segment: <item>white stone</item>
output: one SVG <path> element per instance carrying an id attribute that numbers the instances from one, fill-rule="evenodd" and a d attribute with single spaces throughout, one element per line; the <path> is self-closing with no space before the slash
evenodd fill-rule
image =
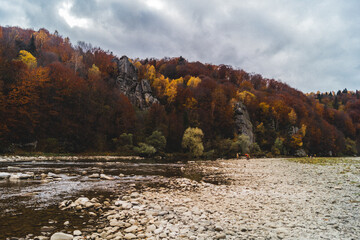
<path id="1" fill-rule="evenodd" d="M 51 237 L 50 240 L 71 240 L 73 239 L 73 235 L 67 234 L 60 232 L 56 232 L 58 233 L 54 233 Z"/>
<path id="2" fill-rule="evenodd" d="M 100 178 L 100 175 L 97 173 L 95 173 L 88 176 L 90 178 Z"/>
<path id="3" fill-rule="evenodd" d="M 0 172 L 0 179 L 6 179 L 10 177 L 12 175 L 10 173 L 2 172 Z"/>
<path id="4" fill-rule="evenodd" d="M 136 237 L 137 236 L 132 233 L 128 233 L 126 234 L 125 234 L 124 238 L 127 239 L 135 239 Z"/>
<path id="5" fill-rule="evenodd" d="M 106 180 L 114 180 L 115 178 L 104 174 L 100 174 L 100 178 Z"/>
<path id="6" fill-rule="evenodd" d="M 136 233 L 138 228 L 136 225 L 132 225 L 134 226 L 129 227 L 124 230 L 124 232 L 129 233 Z"/>

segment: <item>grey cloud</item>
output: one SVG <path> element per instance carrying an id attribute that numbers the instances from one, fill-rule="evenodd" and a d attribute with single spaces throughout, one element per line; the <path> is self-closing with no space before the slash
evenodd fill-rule
<path id="1" fill-rule="evenodd" d="M 57 30 L 64 36 L 69 36 L 74 43 L 80 40 L 85 41 L 109 50 L 120 56 L 124 54 L 134 57 L 146 58 L 147 57 L 182 56 L 190 60 L 218 64 L 227 64 L 251 72 L 260 73 L 265 77 L 279 79 L 302 91 L 328 91 L 346 88 L 351 89 L 359 89 L 360 31 L 360 17 L 358 13 L 360 2 L 355 0 L 341 1 L 336 0 L 318 1 L 295 1 L 275 0 L 271 1 L 253 0 L 240 1 L 202 0 L 195 1 L 187 0 L 178 1 L 172 0 L 150 0 L 163 3 L 163 9 L 158 6 L 152 7 L 143 0 L 65 0 L 59 1 L 49 0 L 28 1 L 24 0 L 0 0 L 5 4 L 0 4 L 0 25 L 16 25 L 38 29 L 45 26 L 51 32 Z M 71 28 L 58 13 L 58 9 L 64 1 L 73 3 L 70 13 L 78 18 L 87 18 L 93 24 L 88 28 L 75 27 Z"/>

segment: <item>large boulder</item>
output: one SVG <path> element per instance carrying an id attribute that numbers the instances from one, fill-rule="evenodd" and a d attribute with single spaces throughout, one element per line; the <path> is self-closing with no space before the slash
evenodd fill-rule
<path id="1" fill-rule="evenodd" d="M 242 134 L 247 135 L 250 139 L 251 143 L 255 143 L 255 139 L 253 131 L 253 126 L 250 120 L 249 114 L 245 105 L 241 102 L 236 102 L 234 106 L 234 117 L 235 127 L 237 134 Z"/>
<path id="2" fill-rule="evenodd" d="M 117 63 L 118 71 L 118 75 L 116 79 L 116 84 L 121 92 L 125 94 L 128 97 L 132 104 L 138 107 L 143 110 L 149 108 L 153 103 L 157 103 L 158 101 L 152 94 L 151 86 L 148 80 L 144 79 L 138 80 L 137 70 L 135 66 L 130 62 L 127 56 L 122 56 L 120 59 L 116 58 L 113 60 Z"/>

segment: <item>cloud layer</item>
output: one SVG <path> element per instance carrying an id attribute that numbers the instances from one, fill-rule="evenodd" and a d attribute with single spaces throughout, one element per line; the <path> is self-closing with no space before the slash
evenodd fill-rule
<path id="1" fill-rule="evenodd" d="M 358 13 L 360 2 L 356 0 L 297 1 L 277 0 L 268 1 L 258 0 L 233 1 L 211 0 L 184 0 L 180 1 L 172 0 L 64 0 L 60 1 L 50 0 L 29 1 L 25 0 L 1 0 L 0 9 L 0 24 L 37 29 L 44 27 L 51 32 L 57 31 L 64 36 L 68 36 L 74 42 L 85 41 L 109 50 L 120 56 L 125 54 L 134 58 L 182 56 L 189 60 L 217 64 L 226 64 L 252 72 L 259 73 L 266 77 L 280 80 L 304 92 L 337 90 L 346 88 L 354 90 L 360 88 L 360 17 Z"/>

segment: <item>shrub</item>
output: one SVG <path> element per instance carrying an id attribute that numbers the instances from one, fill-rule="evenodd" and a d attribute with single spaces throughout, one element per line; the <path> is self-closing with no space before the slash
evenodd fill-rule
<path id="1" fill-rule="evenodd" d="M 116 151 L 119 153 L 127 155 L 128 154 L 133 154 L 133 134 L 129 133 L 123 133 L 117 138 L 112 139 L 113 142 L 115 146 Z"/>
<path id="2" fill-rule="evenodd" d="M 145 157 L 149 157 L 154 156 L 155 152 L 156 154 L 156 149 L 152 146 L 145 143 L 139 143 L 139 147 L 134 147 L 134 151 L 140 156 Z"/>
<path id="3" fill-rule="evenodd" d="M 190 128 L 190 127 L 185 130 L 182 141 L 182 146 L 183 148 L 188 150 L 193 157 L 198 157 L 203 155 L 204 148 L 202 140 L 203 136 L 203 133 L 201 129 L 199 128 Z"/>
<path id="4" fill-rule="evenodd" d="M 272 145 L 271 152 L 275 155 L 279 155 L 283 154 L 283 140 L 280 138 L 276 138 L 276 139 L 273 146 Z"/>
<path id="5" fill-rule="evenodd" d="M 152 146 L 158 151 L 164 151 L 164 150 L 166 146 L 166 139 L 161 132 L 156 130 L 156 131 L 153 132 L 152 135 L 147 138 L 146 141 L 147 144 Z"/>
<path id="6" fill-rule="evenodd" d="M 55 138 L 48 138 L 44 140 L 43 140 L 41 144 L 41 147 L 42 151 L 49 153 L 56 153 L 60 152 L 61 148 L 59 143 L 57 139 Z"/>
<path id="7" fill-rule="evenodd" d="M 257 143 L 253 143 L 251 146 L 250 152 L 254 155 L 258 156 L 263 154 L 261 150 L 261 149 Z"/>
<path id="8" fill-rule="evenodd" d="M 237 140 L 232 143 L 231 146 L 231 152 L 234 154 L 238 153 L 245 154 L 250 152 L 250 148 L 252 144 L 251 144 L 249 136 L 245 135 L 246 134 L 242 134 L 238 136 Z"/>

